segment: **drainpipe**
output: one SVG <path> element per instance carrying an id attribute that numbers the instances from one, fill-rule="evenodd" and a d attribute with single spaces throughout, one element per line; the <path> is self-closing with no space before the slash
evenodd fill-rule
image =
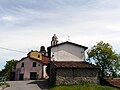
<path id="1" fill-rule="evenodd" d="M 43 71 L 44 67 L 43 69 L 44 64 L 42 62 L 42 75 L 41 79 L 43 79 L 43 74 L 44 72 L 43 73 L 44 69 Z"/>

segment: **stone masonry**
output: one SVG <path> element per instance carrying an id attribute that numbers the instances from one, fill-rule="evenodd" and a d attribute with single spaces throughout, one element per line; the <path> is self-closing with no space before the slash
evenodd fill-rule
<path id="1" fill-rule="evenodd" d="M 85 68 L 87 69 L 84 68 L 82 69 L 78 69 L 74 68 L 76 69 L 73 68 L 69 69 L 71 68 L 68 69 L 64 68 L 66 69 L 62 68 L 60 68 L 56 70 L 56 85 L 62 85 L 60 84 L 69 85 L 83 83 L 93 83 L 98 84 L 99 83 L 98 76 L 98 69 L 91 69 Z"/>

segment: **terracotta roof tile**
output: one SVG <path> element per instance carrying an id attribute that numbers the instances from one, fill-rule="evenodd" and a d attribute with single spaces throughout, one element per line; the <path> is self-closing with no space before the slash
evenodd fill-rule
<path id="1" fill-rule="evenodd" d="M 88 63 L 84 61 L 85 62 L 78 62 L 74 61 L 76 62 L 72 61 L 54 61 L 55 66 L 58 68 L 98 68 L 98 67 L 92 64 Z"/>
<path id="2" fill-rule="evenodd" d="M 44 64 L 48 64 L 49 60 L 50 59 L 46 56 L 42 56 L 42 61 Z"/>
<path id="3" fill-rule="evenodd" d="M 105 79 L 109 84 L 115 87 L 120 88 L 120 78 L 116 78 L 118 79 Z"/>
<path id="4" fill-rule="evenodd" d="M 36 59 L 38 58 L 28 57 L 31 59 L 35 60 L 40 61 L 45 64 L 47 64 L 49 62 L 49 58 L 46 56 L 42 56 L 42 60 Z"/>

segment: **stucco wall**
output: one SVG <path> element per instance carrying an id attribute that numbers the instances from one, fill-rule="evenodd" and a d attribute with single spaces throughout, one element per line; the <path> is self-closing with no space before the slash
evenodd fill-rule
<path id="1" fill-rule="evenodd" d="M 30 57 L 40 60 L 42 60 L 42 54 L 36 51 L 32 51 L 30 54 Z M 39 54 L 40 57 L 38 57 Z"/>
<path id="2" fill-rule="evenodd" d="M 51 48 L 51 58 L 52 56 L 51 61 L 55 60 L 56 61 L 84 61 L 85 56 L 84 58 L 85 54 L 84 48 L 80 47 L 70 44 L 66 44 L 68 43 L 54 47 Z"/>
<path id="3" fill-rule="evenodd" d="M 67 85 L 77 84 L 82 83 L 95 83 L 95 84 L 99 83 L 98 76 L 98 69 L 57 69 L 56 72 L 56 84 L 58 85 L 62 84 Z"/>
<path id="4" fill-rule="evenodd" d="M 28 58 L 25 59 L 17 63 L 16 68 L 16 75 L 15 80 L 19 80 L 19 74 L 24 74 L 24 80 L 29 80 L 30 78 L 30 72 L 37 72 L 37 73 L 39 76 L 40 79 L 42 76 L 42 63 L 34 60 L 32 60 Z M 33 62 L 36 62 L 36 67 L 33 67 Z M 24 67 L 21 67 L 21 64 L 24 63 Z"/>
<path id="5" fill-rule="evenodd" d="M 43 68 L 43 76 L 46 80 L 48 77 L 48 76 L 46 72 L 47 65 L 44 65 Z"/>

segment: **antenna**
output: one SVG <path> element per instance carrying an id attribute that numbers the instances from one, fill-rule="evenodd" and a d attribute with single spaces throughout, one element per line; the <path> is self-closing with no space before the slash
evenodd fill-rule
<path id="1" fill-rule="evenodd" d="M 68 34 L 68 41 L 70 41 L 70 36 Z"/>

